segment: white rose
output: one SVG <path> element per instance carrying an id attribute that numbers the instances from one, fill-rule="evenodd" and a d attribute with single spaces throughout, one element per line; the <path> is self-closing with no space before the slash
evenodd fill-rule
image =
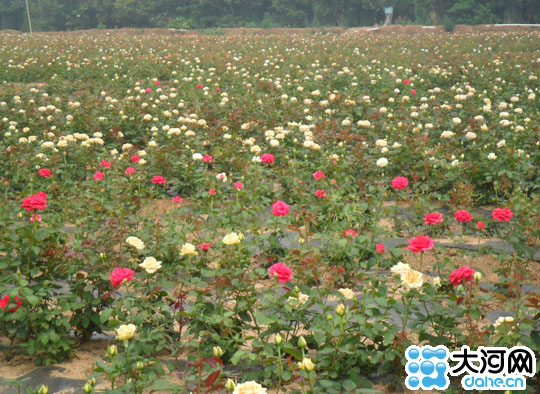
<path id="1" fill-rule="evenodd" d="M 136 237 L 132 236 L 131 236 L 126 239 L 126 243 L 127 243 L 131 246 L 137 249 L 137 250 L 141 250 L 145 248 L 143 241 Z"/>
<path id="2" fill-rule="evenodd" d="M 380 158 L 376 161 L 376 165 L 379 167 L 386 167 L 388 164 L 389 163 L 387 159 L 383 157 L 381 158 Z"/>
<path id="3" fill-rule="evenodd" d="M 147 257 L 139 266 L 144 269 L 150 274 L 154 273 L 155 272 L 159 269 L 161 268 L 161 261 L 157 261 L 154 257 Z"/>

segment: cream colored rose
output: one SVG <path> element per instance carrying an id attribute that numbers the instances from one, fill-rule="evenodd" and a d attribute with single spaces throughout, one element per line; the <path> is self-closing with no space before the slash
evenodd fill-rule
<path id="1" fill-rule="evenodd" d="M 315 365 L 310 358 L 303 358 L 303 360 L 302 361 L 297 363 L 299 369 L 303 370 L 304 371 L 313 371 L 311 370 L 315 369 Z"/>
<path id="2" fill-rule="evenodd" d="M 117 336 L 116 334 L 116 339 L 121 340 L 128 340 L 133 338 L 136 330 L 136 326 L 133 324 L 129 324 L 127 325 L 122 325 L 117 329 L 116 330 Z"/>
<path id="3" fill-rule="evenodd" d="M 137 250 L 141 250 L 145 248 L 143 241 L 136 237 L 132 236 L 131 236 L 126 239 L 126 243 L 127 243 L 131 246 L 137 249 Z"/>
<path id="4" fill-rule="evenodd" d="M 155 272 L 159 269 L 161 268 L 161 261 L 157 261 L 154 257 L 147 257 L 139 266 L 144 269 L 150 274 L 154 273 Z"/>
<path id="5" fill-rule="evenodd" d="M 403 275 L 401 277 L 402 283 L 407 287 L 411 289 L 421 287 L 423 283 L 423 277 L 422 273 L 419 272 L 412 269 L 411 269 Z"/>
<path id="6" fill-rule="evenodd" d="M 309 300 L 309 296 L 300 292 L 296 297 L 292 297 L 292 296 L 288 298 L 288 303 L 295 309 L 302 305 L 303 305 Z"/>
<path id="7" fill-rule="evenodd" d="M 227 245 L 232 245 L 237 244 L 241 242 L 241 240 L 239 236 L 235 231 L 224 236 L 222 242 Z"/>
<path id="8" fill-rule="evenodd" d="M 254 381 L 250 381 L 236 385 L 235 390 L 234 388 L 233 394 L 265 394 L 267 393 L 267 389 L 262 386 Z"/>
<path id="9" fill-rule="evenodd" d="M 194 256 L 198 255 L 198 253 L 195 246 L 193 244 L 189 243 L 185 243 L 182 247 L 180 253 L 183 256 Z"/>
<path id="10" fill-rule="evenodd" d="M 390 271 L 395 275 L 399 275 L 401 276 L 411 270 L 411 267 L 407 264 L 401 263 L 403 262 L 398 262 L 397 264 L 391 267 Z"/>
<path id="11" fill-rule="evenodd" d="M 346 288 L 342 288 L 338 290 L 346 299 L 350 300 L 354 298 L 354 292 L 350 289 Z"/>

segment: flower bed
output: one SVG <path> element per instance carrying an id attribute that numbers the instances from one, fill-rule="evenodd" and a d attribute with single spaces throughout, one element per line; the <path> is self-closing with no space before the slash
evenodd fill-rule
<path id="1" fill-rule="evenodd" d="M 110 339 L 88 374 L 84 391 L 147 392 L 151 391 L 260 393 L 265 392 L 361 392 L 403 390 L 408 345 L 481 346 L 526 346 L 540 352 L 538 243 L 540 230 L 538 97 L 538 32 L 445 35 L 429 33 L 418 35 L 293 35 L 205 37 L 199 36 L 98 34 L 0 35 L 3 79 L 0 108 L 2 118 L 0 208 L 0 337 L 6 364 L 27 355 L 39 366 L 67 361 L 99 333 Z M 376 376 L 390 377 L 384 387 Z"/>

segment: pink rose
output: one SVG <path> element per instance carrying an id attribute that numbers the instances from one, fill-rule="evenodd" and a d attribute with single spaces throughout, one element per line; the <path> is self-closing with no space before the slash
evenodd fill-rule
<path id="1" fill-rule="evenodd" d="M 43 168 L 39 170 L 39 175 L 42 177 L 47 178 L 51 176 L 52 174 L 52 173 L 49 169 Z"/>
<path id="2" fill-rule="evenodd" d="M 272 206 L 272 213 L 276 216 L 284 216 L 288 214 L 290 210 L 289 206 L 284 202 L 280 200 L 277 200 Z"/>
<path id="3" fill-rule="evenodd" d="M 321 180 L 321 179 L 325 178 L 325 174 L 321 171 L 320 170 L 313 173 L 313 177 L 317 180 Z"/>
<path id="4" fill-rule="evenodd" d="M 275 160 L 274 155 L 268 153 L 264 153 L 266 154 L 261 155 L 261 161 L 262 163 L 273 164 Z"/>
<path id="5" fill-rule="evenodd" d="M 383 243 L 380 243 L 376 245 L 376 249 L 377 253 L 381 255 L 385 253 L 385 247 Z"/>
<path id="6" fill-rule="evenodd" d="M 278 281 L 281 283 L 285 283 L 291 280 L 293 275 L 292 271 L 286 264 L 282 263 L 277 263 L 272 265 L 269 269 L 269 273 L 271 277 L 277 276 Z"/>
<path id="7" fill-rule="evenodd" d="M 184 200 L 179 196 L 174 196 L 173 198 L 173 202 L 178 203 L 180 203 Z"/>
<path id="8" fill-rule="evenodd" d="M 42 218 L 40 214 L 33 214 L 31 218 L 30 219 L 29 218 L 30 222 L 34 222 L 37 221 L 38 223 L 42 221 Z"/>
<path id="9" fill-rule="evenodd" d="M 434 213 L 429 213 L 425 215 L 424 219 L 424 223 L 430 225 L 434 225 L 440 223 L 442 223 L 443 219 L 443 215 L 441 213 L 437 212 L 432 212 Z"/>
<path id="10" fill-rule="evenodd" d="M 129 167 L 125 170 L 125 174 L 127 175 L 134 174 L 136 172 L 134 168 L 133 167 Z"/>
<path id="11" fill-rule="evenodd" d="M 135 155 L 133 156 L 132 156 L 130 160 L 133 162 L 138 162 L 142 159 L 139 156 Z"/>
<path id="12" fill-rule="evenodd" d="M 100 166 L 104 167 L 108 167 L 107 168 L 112 166 L 113 165 L 109 162 L 105 160 L 103 160 L 100 162 Z"/>
<path id="13" fill-rule="evenodd" d="M 43 192 L 38 193 L 22 199 L 22 203 L 21 207 L 27 211 L 40 210 L 44 210 L 47 206 L 47 194 Z"/>
<path id="14" fill-rule="evenodd" d="M 398 176 L 399 177 L 395 177 L 391 182 L 392 186 L 396 189 L 403 189 L 407 187 L 409 183 L 408 179 L 406 177 Z"/>
<path id="15" fill-rule="evenodd" d="M 134 271 L 128 268 L 125 268 L 115 267 L 109 278 L 110 281 L 113 287 L 116 288 L 121 285 L 124 281 L 131 281 L 133 278 Z"/>
<path id="16" fill-rule="evenodd" d="M 234 184 L 233 184 L 236 189 L 238 190 L 242 190 L 243 188 L 243 184 L 240 182 L 234 182 Z"/>
<path id="17" fill-rule="evenodd" d="M 410 84 L 410 80 L 406 79 L 404 81 L 403 79 L 403 84 Z"/>
<path id="18" fill-rule="evenodd" d="M 348 237 L 354 237 L 356 236 L 356 232 L 354 230 L 350 229 L 346 229 L 344 233 L 345 236 Z"/>
<path id="19" fill-rule="evenodd" d="M 146 93 L 150 93 L 152 91 L 151 88 L 146 88 L 145 91 Z"/>
<path id="20" fill-rule="evenodd" d="M 326 197 L 326 193 L 324 189 L 320 189 L 315 192 L 315 196 L 322 199 Z"/>
<path id="21" fill-rule="evenodd" d="M 484 230 L 485 228 L 485 226 L 483 222 L 482 221 L 478 221 L 476 225 L 477 229 L 480 230 Z"/>
<path id="22" fill-rule="evenodd" d="M 163 176 L 159 175 L 157 175 L 152 178 L 152 183 L 156 184 L 160 184 L 160 185 L 165 183 L 166 181 L 166 180 Z"/>
<path id="23" fill-rule="evenodd" d="M 427 236 L 420 235 L 417 237 L 409 240 L 409 244 L 408 249 L 415 253 L 416 253 L 428 250 L 433 248 L 434 246 L 434 242 Z"/>
<path id="24" fill-rule="evenodd" d="M 454 216 L 455 220 L 462 223 L 471 221 L 473 218 L 471 214 L 468 211 L 464 210 L 459 210 L 455 212 Z"/>
<path id="25" fill-rule="evenodd" d="M 202 160 L 205 162 L 211 162 L 213 159 L 214 158 L 210 155 L 207 154 L 203 156 Z"/>
<path id="26" fill-rule="evenodd" d="M 492 212 L 492 219 L 496 221 L 503 222 L 509 222 L 512 217 L 515 214 L 507 207 L 503 207 L 505 208 L 495 208 Z"/>
<path id="27" fill-rule="evenodd" d="M 455 270 L 450 274 L 449 279 L 450 281 L 453 285 L 455 287 L 462 283 L 463 279 L 467 282 L 473 281 L 474 277 L 474 273 L 477 272 L 469 266 L 464 266 Z"/>
<path id="28" fill-rule="evenodd" d="M 101 180 L 105 179 L 105 174 L 106 173 L 102 172 L 97 171 L 93 176 L 93 179 L 96 180 Z"/>
<path id="29" fill-rule="evenodd" d="M 208 194 L 211 195 L 215 195 L 216 193 L 215 189 L 214 188 L 210 188 L 212 189 L 209 189 Z"/>

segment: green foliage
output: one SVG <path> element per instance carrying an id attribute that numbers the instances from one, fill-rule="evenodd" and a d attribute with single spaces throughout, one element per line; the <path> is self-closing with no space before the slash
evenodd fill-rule
<path id="1" fill-rule="evenodd" d="M 540 23 L 540 2 L 533 0 L 521 0 L 518 5 L 510 1 L 495 0 L 487 2 L 476 0 L 341 0 L 337 1 L 317 0 L 207 0 L 196 1 L 185 0 L 38 0 L 30 2 L 30 9 L 34 30 L 41 31 L 75 30 L 79 29 L 137 27 L 167 27 L 179 29 L 200 29 L 220 27 L 264 27 L 349 26 L 372 26 L 384 22 L 384 7 L 394 5 L 394 23 L 440 24 L 442 20 L 444 25 L 457 24 L 504 23 Z M 24 1 L 3 0 L 0 6 L 0 29 L 28 30 Z"/>

